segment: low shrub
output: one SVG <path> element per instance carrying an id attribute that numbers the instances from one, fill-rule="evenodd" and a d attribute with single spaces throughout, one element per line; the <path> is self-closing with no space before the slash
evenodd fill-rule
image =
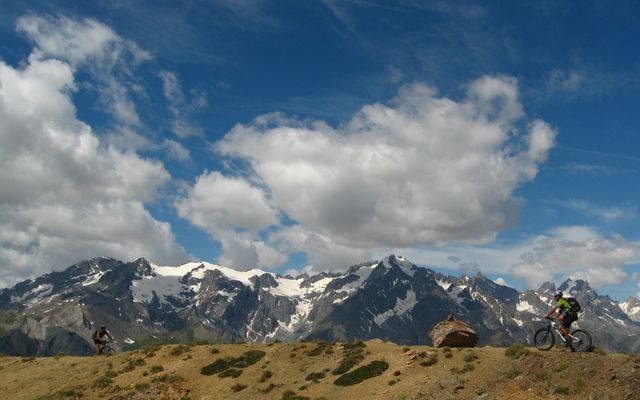
<path id="1" fill-rule="evenodd" d="M 478 355 L 472 352 L 467 354 L 466 354 L 463 359 L 466 362 L 472 362 L 478 359 Z"/>
<path id="2" fill-rule="evenodd" d="M 552 369 L 556 372 L 560 372 L 566 370 L 569 366 L 566 364 L 562 364 Z"/>
<path id="3" fill-rule="evenodd" d="M 151 383 L 160 382 L 166 383 L 181 382 L 185 380 L 182 376 L 175 374 L 163 374 L 152 379 Z"/>
<path id="4" fill-rule="evenodd" d="M 524 346 L 520 344 L 513 344 L 505 350 L 505 355 L 508 357 L 518 359 L 524 356 L 530 355 L 530 351 Z"/>
<path id="5" fill-rule="evenodd" d="M 339 377 L 334 383 L 335 385 L 342 386 L 348 386 L 358 384 L 364 380 L 372 378 L 380 375 L 387 370 L 389 366 L 387 362 L 379 360 L 380 361 L 374 361 L 367 365 L 359 368 L 351 372 L 345 374 Z"/>
<path id="6" fill-rule="evenodd" d="M 353 367 L 361 362 L 364 358 L 364 348 L 367 346 L 361 341 L 357 341 L 350 343 L 345 343 L 343 346 L 343 357 L 339 364 L 337 368 L 332 371 L 332 374 L 336 375 L 340 375 L 345 373 Z"/>
<path id="7" fill-rule="evenodd" d="M 436 364 L 438 360 L 438 358 L 436 354 L 433 354 L 428 356 L 422 361 L 420 363 L 421 366 L 426 367 L 431 366 Z"/>
<path id="8" fill-rule="evenodd" d="M 222 378 L 230 377 L 235 378 L 239 377 L 242 373 L 242 371 L 241 369 L 237 369 L 231 368 L 221 372 L 221 373 L 217 375 Z"/>
<path id="9" fill-rule="evenodd" d="M 236 384 L 232 386 L 231 389 L 234 392 L 238 392 L 244 390 L 247 386 L 248 385 L 240 384 Z"/>
<path id="10" fill-rule="evenodd" d="M 259 380 L 261 383 L 264 382 L 273 376 L 273 373 L 269 370 L 264 370 L 262 374 L 260 380 Z"/>
<path id="11" fill-rule="evenodd" d="M 135 385 L 135 389 L 138 391 L 145 391 L 150 388 L 150 384 L 145 382 L 146 383 L 136 383 Z"/>
<path id="12" fill-rule="evenodd" d="M 514 379 L 520 375 L 520 371 L 518 370 L 510 370 L 505 374 L 506 378 L 510 379 Z"/>
<path id="13" fill-rule="evenodd" d="M 314 372 L 316 373 L 311 373 L 306 376 L 305 380 L 308 381 L 314 381 L 316 382 L 320 380 L 325 378 L 325 373 L 323 372 Z"/>
<path id="14" fill-rule="evenodd" d="M 295 392 L 289 390 L 284 392 L 281 398 L 281 400 L 310 400 L 309 397 L 297 395 Z"/>
<path id="15" fill-rule="evenodd" d="M 106 376 L 102 376 L 98 378 L 97 378 L 93 385 L 94 388 L 104 388 L 110 386 L 113 382 L 113 381 L 110 377 Z"/>
<path id="16" fill-rule="evenodd" d="M 271 383 L 266 387 L 258 390 L 263 393 L 269 393 L 274 389 L 278 387 L 282 386 L 282 384 L 277 384 Z"/>
<path id="17" fill-rule="evenodd" d="M 155 374 L 164 371 L 164 370 L 163 366 L 159 365 L 155 365 L 153 366 L 152 366 L 149 372 L 153 374 Z"/>
<path id="18" fill-rule="evenodd" d="M 457 367 L 451 368 L 451 370 L 450 371 L 455 374 L 460 374 L 472 371 L 475 369 L 475 365 L 471 363 L 467 363 L 461 368 L 455 368 Z"/>
<path id="19" fill-rule="evenodd" d="M 246 351 L 246 353 L 238 358 L 230 357 L 221 358 L 206 366 L 201 368 L 201 374 L 209 376 L 215 374 L 220 374 L 226 370 L 237 368 L 244 368 L 254 364 L 264 357 L 265 352 L 256 350 Z M 235 372 L 228 375 L 224 376 L 233 376 Z M 238 370 L 241 374 L 242 370 Z M 225 377 L 220 375 L 218 376 Z"/>
<path id="20" fill-rule="evenodd" d="M 188 345 L 181 344 L 176 346 L 172 348 L 169 354 L 172 356 L 178 356 L 183 354 L 184 353 L 191 351 L 191 347 Z"/>

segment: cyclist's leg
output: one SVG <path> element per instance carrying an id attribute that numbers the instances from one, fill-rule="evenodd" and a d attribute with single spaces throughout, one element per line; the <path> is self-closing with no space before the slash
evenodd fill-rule
<path id="1" fill-rule="evenodd" d="M 571 322 L 567 320 L 569 319 L 565 313 L 560 314 L 560 322 L 559 326 L 560 330 L 563 335 L 564 339 L 568 341 L 570 340 L 569 329 L 570 328 L 566 325 L 570 325 Z"/>

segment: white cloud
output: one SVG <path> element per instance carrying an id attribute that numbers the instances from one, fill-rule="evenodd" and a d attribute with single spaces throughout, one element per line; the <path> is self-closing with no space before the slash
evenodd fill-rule
<path id="1" fill-rule="evenodd" d="M 510 271 L 511 276 L 522 278 L 527 288 L 535 288 L 546 281 L 552 281 L 555 275 L 587 280 L 592 287 L 597 288 L 602 286 L 620 283 L 626 279 L 627 275 L 622 269 L 624 265 L 634 260 L 640 253 L 640 244 L 629 242 L 619 235 L 615 235 L 610 238 L 603 237 L 583 227 L 573 229 L 557 230 L 555 236 L 542 238 L 537 240 L 533 249 L 521 256 L 521 262 L 513 266 Z"/>
<path id="2" fill-rule="evenodd" d="M 571 94 L 576 94 L 583 89 L 585 82 L 585 77 L 583 72 L 575 71 L 566 71 L 562 69 L 554 69 L 547 78 L 546 87 L 546 91 L 550 94 L 558 93 Z"/>
<path id="3" fill-rule="evenodd" d="M 135 67 L 151 58 L 151 54 L 140 48 L 133 42 L 122 38 L 109 27 L 93 19 L 75 20 L 64 17 L 44 17 L 32 15 L 19 18 L 16 29 L 22 33 L 35 44 L 36 48 L 32 54 L 31 58 L 46 59 L 51 58 L 67 62 L 73 70 L 80 69 L 86 70 L 95 81 L 101 104 L 123 126 L 139 126 L 141 123 L 135 104 L 131 98 L 131 88 L 136 88 L 135 77 L 131 68 Z"/>
<path id="4" fill-rule="evenodd" d="M 170 158 L 180 161 L 191 161 L 191 156 L 190 151 L 184 147 L 179 143 L 173 140 L 169 139 L 164 139 L 163 146 L 166 150 Z"/>
<path id="5" fill-rule="evenodd" d="M 505 279 L 501 277 L 497 277 L 494 282 L 502 286 L 512 287 L 505 281 Z"/>
<path id="6" fill-rule="evenodd" d="M 571 199 L 563 201 L 558 200 L 553 202 L 555 204 L 591 218 L 594 218 L 608 222 L 613 222 L 623 220 L 628 220 L 636 218 L 637 214 L 637 208 L 633 206 L 619 206 L 602 207 L 594 204 L 586 200 L 576 199 Z"/>
<path id="7" fill-rule="evenodd" d="M 565 226 L 552 229 L 540 235 L 528 237 L 518 240 L 501 241 L 488 245 L 453 244 L 439 248 L 382 248 L 374 251 L 374 258 L 380 258 L 390 253 L 401 254 L 416 264 L 457 270 L 466 264 L 475 266 L 484 273 L 501 274 L 509 273 L 512 277 L 521 279 L 526 289 L 537 289 L 543 282 L 560 282 L 569 277 L 586 279 L 593 288 L 621 282 L 627 277 L 622 268 L 626 265 L 637 263 L 640 252 L 640 243 L 629 241 L 618 235 L 607 238 L 587 226 Z"/>
<path id="8" fill-rule="evenodd" d="M 254 233 L 278 223 L 277 211 L 270 207 L 264 192 L 260 189 L 239 178 L 224 177 L 220 172 L 213 172 L 206 172 L 198 177 L 194 186 L 188 189 L 187 196 L 179 200 L 176 206 L 180 216 L 214 236 L 218 236 L 229 231 L 247 231 Z"/>
<path id="9" fill-rule="evenodd" d="M 180 82 L 176 74 L 170 71 L 162 71 L 159 75 L 163 82 L 163 86 L 164 94 L 169 104 L 169 109 L 172 116 L 172 128 L 175 134 L 182 138 L 190 136 L 203 136 L 203 129 L 196 123 L 191 120 L 191 114 L 196 110 L 204 108 L 208 103 L 206 97 L 202 94 L 194 93 L 191 102 L 187 100 L 182 89 Z"/>
<path id="10" fill-rule="evenodd" d="M 421 84 L 406 86 L 388 105 L 376 104 L 365 106 L 347 125 L 334 129 L 321 122 L 303 122 L 287 119 L 278 114 L 262 116 L 249 125 L 238 125 L 215 147 L 222 154 L 247 161 L 252 166 L 255 180 L 263 183 L 270 193 L 271 205 L 286 214 L 306 230 L 330 239 L 334 243 L 345 247 L 365 249 L 380 246 L 407 246 L 439 244 L 449 241 L 484 243 L 494 240 L 496 233 L 516 221 L 519 200 L 513 197 L 514 189 L 536 177 L 538 163 L 543 162 L 552 145 L 555 134 L 543 121 L 533 121 L 528 132 L 521 132 L 515 127 L 523 116 L 515 80 L 507 77 L 484 77 L 470 84 L 466 99 L 458 101 L 438 96 L 432 88 Z"/>
<path id="11" fill-rule="evenodd" d="M 284 228 L 270 236 L 269 243 L 283 253 L 288 254 L 296 252 L 302 252 L 306 253 L 309 265 L 306 272 L 314 271 L 315 272 L 335 270 L 342 270 L 352 265 L 372 259 L 369 251 L 365 249 L 359 249 L 337 244 L 328 237 L 306 229 L 298 225 Z"/>
<path id="12" fill-rule="evenodd" d="M 254 267 L 269 268 L 277 267 L 286 261 L 288 257 L 277 250 L 269 246 L 262 241 L 256 240 L 253 236 L 246 233 L 238 233 L 224 232 L 218 235 L 223 248 L 223 252 L 218 260 L 220 264 L 243 268 L 250 268 Z"/>
<path id="13" fill-rule="evenodd" d="M 57 47 L 58 36 L 46 37 L 52 26 L 42 27 L 39 23 L 52 24 L 34 17 L 21 20 L 22 30 L 37 37 L 39 48 L 19 69 L 0 62 L 0 194 L 0 265 L 4 266 L 0 274 L 0 284 L 6 284 L 66 266 L 83 258 L 101 255 L 132 259 L 143 256 L 157 262 L 178 262 L 184 260 L 185 252 L 176 242 L 169 225 L 155 220 L 143 205 L 156 200 L 158 191 L 170 178 L 163 165 L 130 152 L 122 152 L 103 146 L 88 125 L 77 119 L 75 107 L 71 100 L 71 93 L 76 89 L 73 66 L 61 60 L 42 57 L 44 50 L 54 55 L 69 51 L 69 60 L 78 62 L 96 50 L 90 44 L 96 41 L 98 48 L 108 34 L 93 36 L 87 33 L 87 43 L 80 41 Z M 71 26 L 63 19 L 60 28 L 63 32 Z"/>

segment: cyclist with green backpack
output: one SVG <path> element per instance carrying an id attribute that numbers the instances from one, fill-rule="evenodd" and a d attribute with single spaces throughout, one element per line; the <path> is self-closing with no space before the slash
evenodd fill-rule
<path id="1" fill-rule="evenodd" d="M 569 328 L 573 322 L 577 321 L 578 317 L 577 313 L 581 310 L 580 306 L 574 298 L 564 298 L 562 292 L 558 292 L 554 297 L 557 303 L 545 317 L 545 318 L 551 318 L 551 315 L 558 310 L 558 315 L 555 319 L 560 320 L 560 330 L 566 340 L 566 346 L 571 348 L 572 352 L 574 350 L 571 344 L 569 333 Z"/>

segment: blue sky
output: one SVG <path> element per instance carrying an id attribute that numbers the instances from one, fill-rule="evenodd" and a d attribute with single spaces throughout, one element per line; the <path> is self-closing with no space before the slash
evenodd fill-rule
<path id="1" fill-rule="evenodd" d="M 570 277 L 587 278 L 597 290 L 620 300 L 639 292 L 640 237 L 638 233 L 640 48 L 637 2 L 540 2 L 289 1 L 199 1 L 175 3 L 161 1 L 25 2 L 3 0 L 0 23 L 0 153 L 2 193 L 0 200 L 0 281 L 5 286 L 95 255 L 131 259 L 143 256 L 157 263 L 175 264 L 190 258 L 215 261 L 240 268 L 256 266 L 280 272 L 333 270 L 391 253 L 402 254 L 415 263 L 455 273 L 482 273 L 520 289 Z"/>

